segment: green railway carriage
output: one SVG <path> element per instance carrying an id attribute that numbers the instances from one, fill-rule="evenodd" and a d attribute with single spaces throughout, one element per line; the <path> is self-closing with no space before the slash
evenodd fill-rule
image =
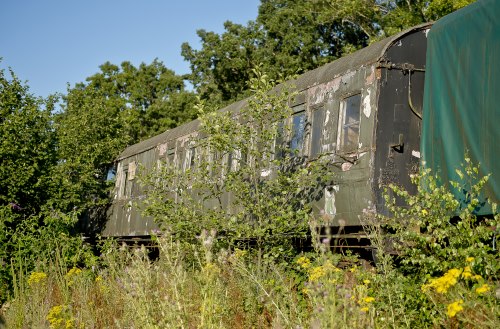
<path id="1" fill-rule="evenodd" d="M 428 32 L 432 24 L 423 24 L 383 40 L 317 69 L 305 73 L 292 82 L 299 94 L 290 104 L 294 114 L 288 121 L 299 138 L 299 154 L 312 161 L 322 154 L 330 158 L 336 178 L 331 185 L 325 186 L 322 198 L 313 204 L 314 213 L 328 219 L 332 227 L 343 226 L 346 237 L 359 237 L 363 234 L 359 218 L 365 208 L 374 205 L 380 213 L 384 211 L 381 186 L 392 182 L 411 189 L 408 173 L 417 171 L 420 158 L 420 141 L 421 121 L 419 115 L 422 104 L 426 62 L 425 58 Z M 141 216 L 140 206 L 144 191 L 137 182 L 138 168 L 151 168 L 161 159 L 179 165 L 188 163 L 190 138 L 199 132 L 200 123 L 196 120 L 126 148 L 117 160 L 116 186 L 103 235 L 122 239 L 147 238 L 157 227 L 151 218 Z M 236 113 L 247 104 L 245 100 L 235 103 L 221 110 Z"/>

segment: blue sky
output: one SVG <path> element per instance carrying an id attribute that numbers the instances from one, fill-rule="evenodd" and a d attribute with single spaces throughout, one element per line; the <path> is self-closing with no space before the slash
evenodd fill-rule
<path id="1" fill-rule="evenodd" d="M 3 59 L 0 64 L 0 68 L 5 69 L 10 66 L 20 79 L 27 82 L 33 94 L 44 97 L 55 92 L 65 92 L 67 83 L 74 84 L 99 71 L 98 66 L 108 61 L 117 65 L 126 60 L 137 66 L 142 62 L 151 63 L 154 58 L 158 58 L 169 68 L 180 74 L 189 73 L 189 67 L 180 54 L 182 42 L 188 42 L 196 48 L 200 47 L 196 30 L 203 29 L 220 33 L 226 20 L 244 24 L 257 17 L 259 0 L 135 0 L 0 0 L 0 55 Z"/>

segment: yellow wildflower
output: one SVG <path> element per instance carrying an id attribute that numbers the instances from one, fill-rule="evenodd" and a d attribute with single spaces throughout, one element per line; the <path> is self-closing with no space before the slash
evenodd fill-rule
<path id="1" fill-rule="evenodd" d="M 322 266 L 318 266 L 311 269 L 309 273 L 309 281 L 313 282 L 318 280 L 326 274 L 326 273 L 323 267 Z"/>
<path id="2" fill-rule="evenodd" d="M 376 299 L 373 297 L 365 297 L 364 299 L 363 297 L 363 302 L 368 303 L 370 303 L 374 301 Z"/>
<path id="3" fill-rule="evenodd" d="M 482 279 L 482 276 L 478 274 L 476 275 L 475 275 L 471 278 L 478 281 Z"/>
<path id="4" fill-rule="evenodd" d="M 429 284 L 422 286 L 422 291 L 426 291 L 431 288 L 435 289 L 436 292 L 441 294 L 446 293 L 448 289 L 455 285 L 462 272 L 462 269 L 451 269 L 445 273 L 441 278 L 431 279 Z"/>
<path id="5" fill-rule="evenodd" d="M 357 271 L 357 267 L 355 266 L 351 268 L 348 270 L 352 273 L 356 272 Z"/>
<path id="6" fill-rule="evenodd" d="M 466 262 L 470 263 L 474 261 L 475 258 L 473 257 L 467 257 L 466 260 Z"/>
<path id="7" fill-rule="evenodd" d="M 364 307 L 360 309 L 362 312 L 368 312 L 369 311 L 369 307 Z"/>
<path id="8" fill-rule="evenodd" d="M 450 318 L 455 316 L 458 313 L 463 310 L 463 307 L 461 305 L 463 304 L 463 300 L 459 300 L 447 305 L 447 314 Z"/>
<path id="9" fill-rule="evenodd" d="M 472 277 L 472 273 L 467 271 L 465 271 L 462 273 L 462 277 L 465 279 L 473 278 Z"/>
<path id="10" fill-rule="evenodd" d="M 428 211 L 425 209 L 424 208 L 421 212 L 422 214 L 422 216 L 424 216 L 428 215 Z"/>
<path id="11" fill-rule="evenodd" d="M 67 280 L 68 284 L 68 286 L 70 286 L 74 284 L 74 278 L 78 277 L 79 274 L 82 273 L 82 270 L 78 268 L 74 267 L 69 271 L 68 271 L 64 278 Z"/>
<path id="12" fill-rule="evenodd" d="M 209 262 L 203 267 L 203 273 L 204 273 L 210 276 L 214 276 L 220 273 L 220 269 L 216 264 Z"/>
<path id="13" fill-rule="evenodd" d="M 483 294 L 490 290 L 490 288 L 487 284 L 483 284 L 483 285 L 479 287 L 475 290 L 477 294 Z"/>
<path id="14" fill-rule="evenodd" d="M 311 263 L 310 259 L 304 256 L 298 258 L 296 262 L 301 266 L 301 267 L 306 269 L 310 267 Z"/>
<path id="15" fill-rule="evenodd" d="M 234 257 L 237 259 L 239 259 L 243 258 L 247 255 L 247 251 L 246 250 L 236 249 L 234 253 Z"/>
<path id="16" fill-rule="evenodd" d="M 74 319 L 69 319 L 71 320 L 66 320 L 66 322 L 65 329 L 70 329 L 74 328 Z"/>
<path id="17" fill-rule="evenodd" d="M 463 270 L 462 277 L 466 279 L 468 279 L 472 277 L 472 274 L 470 266 L 465 266 Z"/>
<path id="18" fill-rule="evenodd" d="M 74 267 L 64 276 L 67 278 L 71 278 L 72 276 L 76 276 L 80 274 L 82 271 L 81 269 Z"/>
<path id="19" fill-rule="evenodd" d="M 65 305 L 58 305 L 53 307 L 49 310 L 49 311 L 46 318 L 48 321 L 51 329 L 62 328 L 65 323 L 64 319 L 67 308 Z"/>
<path id="20" fill-rule="evenodd" d="M 29 279 L 28 277 L 28 285 L 32 286 L 40 282 L 42 282 L 46 280 L 47 278 L 47 274 L 43 272 L 33 272 L 30 275 Z"/>
<path id="21" fill-rule="evenodd" d="M 362 281 L 364 282 L 363 283 L 366 285 L 370 284 L 372 282 L 370 280 L 366 279 Z"/>

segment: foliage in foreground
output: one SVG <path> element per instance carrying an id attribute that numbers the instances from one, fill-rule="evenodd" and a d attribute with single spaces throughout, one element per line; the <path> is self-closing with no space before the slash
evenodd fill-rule
<path id="1" fill-rule="evenodd" d="M 154 172 L 145 179 L 145 213 L 153 218 L 163 231 L 172 232 L 181 241 L 194 242 L 203 230 L 219 232 L 218 247 L 231 248 L 253 245 L 262 258 L 276 258 L 293 257 L 293 239 L 306 239 L 312 200 L 321 196 L 325 187 L 332 178 L 332 155 L 327 155 L 311 163 L 301 152 L 304 142 L 304 133 L 295 121 L 288 101 L 296 95 L 288 84 L 282 85 L 279 91 L 273 90 L 277 82 L 272 80 L 265 74 L 255 68 L 254 76 L 249 82 L 254 96 L 248 100 L 248 105 L 237 112 L 208 111 L 203 103 L 199 104 L 201 127 L 199 132 L 194 132 L 183 141 L 184 154 L 171 161 L 162 161 Z"/>
<path id="2" fill-rule="evenodd" d="M 412 240 L 418 235 L 386 234 L 371 214 L 366 216 L 373 242 L 379 249 L 379 261 L 376 268 L 348 255 L 335 255 L 327 252 L 327 245 L 317 241 L 314 252 L 297 256 L 291 262 L 258 261 L 251 250 L 231 249 L 214 249 L 215 233 L 206 232 L 191 243 L 181 243 L 169 234 L 156 238 L 160 257 L 153 262 L 148 258 L 146 248 L 103 246 L 99 266 L 74 267 L 56 252 L 49 262 L 40 262 L 36 271 L 27 271 L 22 267 L 14 268 L 16 287 L 14 299 L 2 307 L 9 328 L 171 328 L 380 328 L 498 328 L 500 324 L 500 289 L 498 275 L 499 251 L 491 240 L 499 235 L 492 229 L 481 233 L 484 228 L 498 227 L 498 215 L 488 221 L 475 222 L 471 230 L 480 237 L 461 236 L 461 243 L 455 242 L 461 221 L 449 222 L 449 213 L 438 216 L 449 193 L 443 188 L 438 196 L 423 188 L 414 196 L 403 196 L 406 201 L 417 201 L 434 200 L 426 206 L 426 215 L 420 209 L 414 211 L 413 216 L 426 220 L 426 226 L 434 226 L 443 221 L 448 222 L 438 230 L 427 230 L 420 236 L 449 241 L 442 248 L 428 249 Z M 392 255 L 384 252 L 387 237 L 399 242 L 400 257 L 409 264 L 408 254 L 421 260 L 414 268 L 394 266 Z M 465 174 L 474 176 L 474 166 L 465 164 Z M 430 174 L 425 172 L 418 176 L 418 180 L 429 180 Z M 481 190 L 469 189 L 472 201 Z M 394 206 L 393 210 L 401 212 L 408 208 Z M 471 211 L 467 216 L 471 220 L 476 219 Z M 473 186 L 480 186 L 484 179 L 480 179 Z"/>

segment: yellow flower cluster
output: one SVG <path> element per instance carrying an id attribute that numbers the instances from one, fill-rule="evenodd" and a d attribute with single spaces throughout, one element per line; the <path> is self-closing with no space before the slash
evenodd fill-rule
<path id="1" fill-rule="evenodd" d="M 368 312 L 369 309 L 371 304 L 372 303 L 376 300 L 375 299 L 374 297 L 366 296 L 368 297 L 361 298 L 358 302 L 359 305 L 362 306 L 360 310 L 363 312 Z"/>
<path id="2" fill-rule="evenodd" d="M 51 329 L 70 329 L 74 328 L 74 319 L 70 318 L 68 313 L 69 309 L 66 305 L 58 305 L 51 308 L 48 313 L 46 318 L 48 321 Z"/>
<path id="3" fill-rule="evenodd" d="M 454 268 L 449 270 L 441 277 L 430 280 L 429 284 L 423 285 L 422 288 L 423 291 L 426 291 L 430 289 L 434 289 L 438 293 L 442 294 L 447 292 L 448 289 L 455 285 L 463 270 Z"/>
<path id="4" fill-rule="evenodd" d="M 33 272 L 30 275 L 29 279 L 28 277 L 28 285 L 31 286 L 32 286 L 41 282 L 44 282 L 47 278 L 47 274 L 43 272 Z"/>
<path id="5" fill-rule="evenodd" d="M 309 272 L 309 281 L 312 282 L 318 281 L 321 277 L 325 276 L 326 272 L 323 266 L 319 266 L 312 268 Z"/>
<path id="6" fill-rule="evenodd" d="M 296 262 L 298 264 L 303 268 L 306 269 L 310 267 L 311 263 L 310 259 L 304 256 L 298 258 Z"/>
<path id="7" fill-rule="evenodd" d="M 371 303 L 376 299 L 373 297 L 366 297 L 361 300 L 365 303 Z"/>
<path id="8" fill-rule="evenodd" d="M 110 292 L 110 288 L 107 286 L 103 280 L 103 279 L 100 275 L 95 278 L 95 282 L 98 288 L 101 293 L 106 294 Z"/>
<path id="9" fill-rule="evenodd" d="M 66 272 L 65 279 L 67 280 L 68 286 L 70 286 L 74 284 L 74 279 L 78 277 L 82 272 L 82 270 L 78 268 L 74 267 L 67 273 Z"/>
<path id="10" fill-rule="evenodd" d="M 487 284 L 483 284 L 483 285 L 475 289 L 476 293 L 480 295 L 485 293 L 489 291 L 490 289 L 490 288 Z"/>
<path id="11" fill-rule="evenodd" d="M 79 275 L 82 271 L 81 269 L 74 267 L 65 275 L 66 278 L 70 278 L 70 277 Z"/>
<path id="12" fill-rule="evenodd" d="M 321 278 L 329 275 L 333 273 L 341 272 L 341 270 L 332 264 L 330 260 L 328 260 L 322 265 L 310 268 L 311 265 L 309 260 L 302 260 L 300 259 L 296 261 L 304 268 L 309 268 L 308 270 L 309 276 L 308 281 L 313 282 L 317 281 Z M 337 279 L 333 278 L 329 278 L 328 282 L 333 283 L 337 283 Z"/>
<path id="13" fill-rule="evenodd" d="M 456 314 L 463 310 L 463 308 L 462 303 L 463 305 L 463 300 L 458 300 L 448 305 L 447 306 L 447 314 L 451 319 L 451 317 L 455 317 Z"/>

